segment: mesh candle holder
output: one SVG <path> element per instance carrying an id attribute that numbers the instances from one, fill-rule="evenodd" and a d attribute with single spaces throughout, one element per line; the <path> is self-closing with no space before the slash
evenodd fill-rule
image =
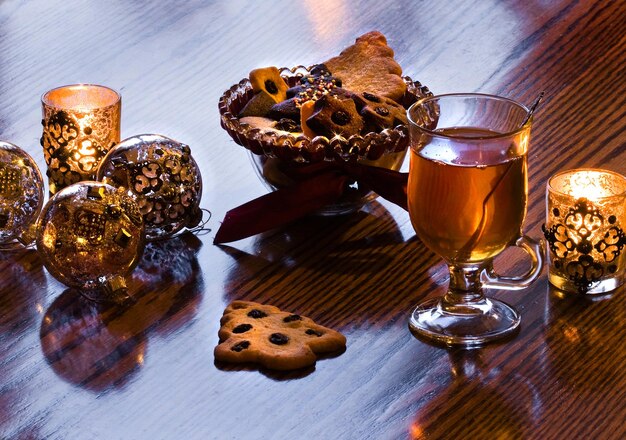
<path id="1" fill-rule="evenodd" d="M 43 130 L 41 141 L 47 166 L 50 193 L 55 194 L 58 190 L 77 182 L 87 180 L 95 180 L 98 164 L 110 149 L 120 141 L 121 95 L 117 92 L 101 85 L 75 84 L 52 89 L 42 96 Z"/>
<path id="2" fill-rule="evenodd" d="M 555 174 L 548 182 L 546 199 L 547 205 L 547 213 L 544 233 L 549 249 L 549 280 L 552 285 L 566 292 L 576 292 L 584 294 L 598 294 L 611 291 L 623 284 L 625 276 L 626 258 L 626 177 L 611 171 L 596 169 L 576 169 Z"/>

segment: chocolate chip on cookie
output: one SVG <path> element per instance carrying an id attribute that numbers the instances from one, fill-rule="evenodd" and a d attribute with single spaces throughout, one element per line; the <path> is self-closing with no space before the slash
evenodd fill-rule
<path id="1" fill-rule="evenodd" d="M 238 352 L 240 352 L 250 347 L 250 342 L 245 340 L 243 341 L 241 341 L 235 344 L 231 347 L 231 351 Z"/>
<path id="2" fill-rule="evenodd" d="M 252 309 L 251 311 L 247 313 L 247 316 L 251 317 L 255 319 L 258 319 L 267 317 L 267 314 L 264 312 L 260 310 L 256 309 Z"/>
<path id="3" fill-rule="evenodd" d="M 240 333 L 244 333 L 251 329 L 252 327 L 252 325 L 248 324 L 240 324 L 233 329 L 233 333 L 240 334 Z"/>
<path id="4" fill-rule="evenodd" d="M 298 321 L 302 320 L 301 316 L 296 314 L 293 314 L 283 318 L 283 322 L 287 322 L 286 323 L 294 321 Z"/>
<path id="5" fill-rule="evenodd" d="M 274 333 L 270 335 L 269 340 L 272 344 L 279 345 L 284 345 L 288 343 L 289 341 L 289 337 L 281 333 Z"/>

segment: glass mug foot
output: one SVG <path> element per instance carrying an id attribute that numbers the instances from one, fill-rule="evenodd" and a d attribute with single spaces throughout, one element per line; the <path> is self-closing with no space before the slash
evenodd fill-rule
<path id="1" fill-rule="evenodd" d="M 514 335 L 520 324 L 521 318 L 517 311 L 504 302 L 484 296 L 483 288 L 494 288 L 506 290 L 520 290 L 526 288 L 540 275 L 543 264 L 543 245 L 526 236 L 522 236 L 515 241 L 514 245 L 525 251 L 531 261 L 531 266 L 525 275 L 517 277 L 500 276 L 494 269 L 492 260 L 487 260 L 479 264 L 449 264 L 450 282 L 449 289 L 443 297 L 426 300 L 415 308 L 409 320 L 409 328 L 416 337 L 432 342 L 453 346 L 474 347 Z"/>
<path id="2" fill-rule="evenodd" d="M 485 343 L 505 338 L 513 334 L 518 330 L 521 320 L 520 315 L 510 306 L 498 300 L 484 297 L 479 301 L 461 305 L 446 305 L 444 298 L 434 298 L 423 302 L 414 309 L 409 321 L 409 327 L 414 336 L 424 338 L 432 342 L 453 346 L 461 345 L 466 347 L 479 346 Z"/>

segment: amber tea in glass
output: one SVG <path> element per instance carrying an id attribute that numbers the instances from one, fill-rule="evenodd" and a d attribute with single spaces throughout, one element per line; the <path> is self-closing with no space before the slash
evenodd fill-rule
<path id="1" fill-rule="evenodd" d="M 526 208 L 526 194 L 527 166 L 525 154 L 509 157 L 506 151 L 489 152 L 472 149 L 476 138 L 493 135 L 492 132 L 475 128 L 467 129 L 452 128 L 437 131 L 442 135 L 449 137 L 468 137 L 469 141 L 464 145 L 461 140 L 454 140 L 457 146 L 443 145 L 449 142 L 447 138 L 439 138 L 432 144 L 418 152 L 411 150 L 411 177 L 408 190 L 412 224 L 421 240 L 431 249 L 448 261 L 455 262 L 474 262 L 493 257 L 505 249 L 509 243 L 518 237 Z M 456 157 L 442 158 L 437 154 L 442 149 L 456 152 Z M 490 165 L 474 165 L 478 162 Z M 482 200 L 486 203 L 475 203 Z"/>

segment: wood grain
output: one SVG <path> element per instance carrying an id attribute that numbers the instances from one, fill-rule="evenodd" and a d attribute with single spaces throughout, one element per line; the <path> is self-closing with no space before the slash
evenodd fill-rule
<path id="1" fill-rule="evenodd" d="M 548 285 L 545 274 L 531 288 L 519 293 L 489 292 L 519 308 L 523 317 L 521 332 L 510 341 L 471 351 L 436 348 L 413 338 L 407 327 L 408 313 L 419 300 L 443 293 L 448 280 L 446 266 L 415 237 L 406 212 L 380 198 L 355 215 L 335 218 L 312 218 L 226 246 L 213 246 L 212 240 L 226 211 L 266 191 L 253 172 L 246 153 L 220 128 L 216 102 L 223 91 L 259 66 L 311 64 L 331 57 L 363 33 L 376 28 L 386 34 L 405 73 L 427 85 L 433 92 L 476 91 L 501 94 L 529 104 L 542 89 L 547 95 L 534 121 L 531 150 L 527 233 L 538 238 L 545 214 L 545 183 L 558 170 L 588 165 L 626 173 L 626 9 L 620 1 L 478 1 L 444 2 L 325 0 L 295 2 L 263 1 L 112 2 L 44 0 L 0 1 L 0 138 L 23 147 L 44 168 L 40 146 L 40 94 L 55 86 L 77 82 L 101 83 L 119 90 L 123 96 L 122 137 L 143 133 L 161 133 L 189 144 L 202 172 L 204 184 L 202 206 L 212 211 L 208 234 L 153 244 L 129 283 L 138 303 L 123 309 L 91 303 L 49 276 L 35 251 L 0 255 L 0 439 L 372 439 L 527 438 L 618 439 L 626 437 L 626 305 L 623 286 L 608 297 L 593 299 L 562 297 Z M 282 373 L 214 364 L 213 352 L 223 308 L 234 299 L 266 302 L 310 317 L 347 335 L 347 351 L 306 371 Z M 518 259 L 503 255 L 499 262 L 506 270 L 520 267 Z"/>

